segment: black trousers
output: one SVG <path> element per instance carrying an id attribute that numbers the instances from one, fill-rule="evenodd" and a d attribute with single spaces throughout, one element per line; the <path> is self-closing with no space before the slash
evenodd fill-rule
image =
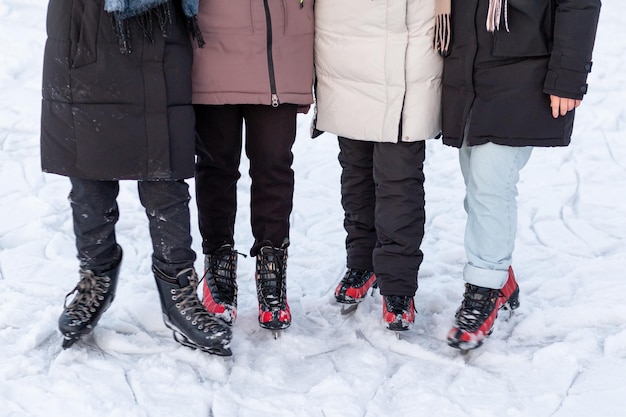
<path id="1" fill-rule="evenodd" d="M 234 230 L 237 207 L 237 182 L 240 177 L 239 166 L 241 157 L 243 137 L 242 129 L 245 121 L 245 151 L 250 163 L 251 191 L 251 221 L 252 233 L 255 240 L 250 252 L 255 257 L 262 246 L 282 247 L 289 238 L 290 216 L 293 204 L 294 180 L 292 147 L 295 140 L 297 105 L 284 104 L 277 107 L 262 105 L 195 105 L 196 119 L 196 128 L 198 135 L 196 173 L 196 197 L 200 232 L 203 240 L 202 245 L 204 254 L 210 253 L 224 244 L 234 244 Z"/>
<path id="2" fill-rule="evenodd" d="M 345 213 L 344 226 L 346 233 L 347 267 L 352 268 L 373 270 L 378 278 L 381 294 L 413 296 L 417 289 L 417 276 L 423 257 L 420 247 L 424 235 L 425 215 L 424 180 L 423 165 L 425 157 L 425 145 L 423 141 L 415 142 L 381 143 L 355 140 L 339 137 L 340 154 L 338 158 L 342 167 L 341 182 L 342 205 Z"/>
<path id="3" fill-rule="evenodd" d="M 118 262 L 122 252 L 116 241 L 115 226 L 119 218 L 117 199 L 119 192 L 119 182 L 86 180 L 70 177 L 72 188 L 69 197 L 72 211 L 77 250 L 81 268 L 92 270 L 96 274 L 109 269 Z M 145 209 L 148 220 L 153 249 L 152 261 L 154 265 L 170 276 L 175 276 L 179 271 L 193 266 L 196 256 L 191 246 L 189 203 L 190 197 L 187 184 L 182 180 L 172 181 L 138 181 L 138 190 L 141 203 Z"/>

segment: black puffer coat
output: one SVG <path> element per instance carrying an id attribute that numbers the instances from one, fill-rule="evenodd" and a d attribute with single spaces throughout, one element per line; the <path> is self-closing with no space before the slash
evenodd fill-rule
<path id="1" fill-rule="evenodd" d="M 190 178 L 194 173 L 194 115 L 191 103 L 191 79 L 192 49 L 179 1 L 172 1 L 172 22 L 166 26 L 167 37 L 163 36 L 155 15 L 152 26 L 152 40 L 147 38 L 136 19 L 129 21 L 131 53 L 121 53 L 110 16 L 104 11 L 103 0 L 49 0 L 47 24 L 48 38 L 44 53 L 41 141 L 42 168 L 46 172 L 93 180 L 132 179 L 145 180 Z"/>
<path id="2" fill-rule="evenodd" d="M 508 0 L 508 33 L 504 25 L 504 12 L 499 30 L 491 33 L 486 30 L 488 0 L 452 0 L 452 38 L 449 55 L 444 62 L 443 85 L 443 126 L 444 144 L 461 147 L 466 122 L 471 108 L 471 117 L 467 139 L 470 146 L 489 142 L 513 146 L 564 146 L 569 144 L 573 127 L 574 111 L 554 119 L 551 114 L 549 94 L 581 100 L 587 90 L 586 79 L 591 67 L 591 58 L 600 9 L 600 0 Z"/>

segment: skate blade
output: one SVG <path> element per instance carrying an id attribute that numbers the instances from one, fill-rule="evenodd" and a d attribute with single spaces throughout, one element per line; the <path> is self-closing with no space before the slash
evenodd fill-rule
<path id="1" fill-rule="evenodd" d="M 410 329 L 405 329 L 397 330 L 387 329 L 393 331 L 397 340 L 401 340 L 403 335 L 407 334 L 407 331 Z"/>
<path id="2" fill-rule="evenodd" d="M 448 345 L 453 348 L 458 349 L 460 353 L 464 355 L 475 349 L 480 347 L 484 343 L 484 339 L 474 341 L 470 342 L 466 342 L 454 339 L 448 339 Z"/>
<path id="3" fill-rule="evenodd" d="M 232 352 L 228 346 L 224 345 L 218 345 L 209 347 L 196 344 L 190 340 L 183 334 L 173 330 L 173 337 L 175 341 L 184 346 L 189 348 L 218 356 L 232 356 Z"/>
<path id="4" fill-rule="evenodd" d="M 407 335 L 407 330 L 409 330 L 410 329 L 406 329 L 402 330 L 398 330 L 394 331 L 397 340 L 402 340 L 403 336 Z"/>
<path id="5" fill-rule="evenodd" d="M 277 320 L 273 320 L 273 321 L 262 323 L 259 320 L 259 326 L 263 329 L 271 331 L 275 339 L 277 339 L 281 332 L 290 327 L 291 322 L 281 322 Z"/>
<path id="6" fill-rule="evenodd" d="M 505 312 L 502 318 L 504 321 L 508 321 L 514 315 L 514 311 L 517 307 L 512 306 L 508 301 L 506 303 L 502 305 L 498 313 L 503 312 Z"/>
<path id="7" fill-rule="evenodd" d="M 340 314 L 343 315 L 348 315 L 354 313 L 358 308 L 359 304 L 343 304 L 341 307 Z"/>
<path id="8" fill-rule="evenodd" d="M 482 346 L 482 343 L 477 343 L 479 344 L 465 345 L 462 344 L 458 346 L 455 346 L 449 345 L 457 349 L 462 356 L 466 356 L 468 355 L 473 351 Z"/>
<path id="9" fill-rule="evenodd" d="M 199 346 L 198 345 L 198 350 L 207 353 L 218 356 L 227 357 L 228 357 L 232 356 L 232 352 L 230 348 L 226 347 L 207 348 Z"/>
<path id="10" fill-rule="evenodd" d="M 402 321 L 404 322 L 400 322 L 386 323 L 385 327 L 388 330 L 396 332 L 398 334 L 406 332 L 412 329 L 413 325 L 413 323 L 409 323 Z"/>
<path id="11" fill-rule="evenodd" d="M 63 336 L 62 347 L 64 349 L 66 349 L 72 346 L 77 341 L 80 339 L 80 336 L 78 335 L 74 336 Z"/>

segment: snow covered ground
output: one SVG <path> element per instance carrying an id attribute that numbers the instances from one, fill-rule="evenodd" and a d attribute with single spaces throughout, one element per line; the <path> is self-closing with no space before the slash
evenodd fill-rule
<path id="1" fill-rule="evenodd" d="M 434 140 L 427 144 L 427 228 L 423 248 L 425 254 L 416 301 L 418 313 L 415 328 L 400 339 L 382 327 L 380 295 L 368 298 L 353 316 L 341 316 L 331 294 L 345 265 L 336 139 L 328 134 L 312 141 L 308 136 L 310 116 L 301 117 L 295 153 L 296 191 L 288 273 L 288 295 L 295 321 L 278 340 L 257 326 L 252 259 L 239 257 L 240 308 L 232 345 L 233 358 L 216 357 L 179 346 L 162 323 L 158 297 L 150 268 L 151 249 L 146 221 L 132 182 L 124 183 L 119 200 L 121 215 L 117 236 L 126 253 L 116 300 L 89 338 L 64 351 L 56 324 L 66 294 L 75 284 L 78 276 L 65 178 L 40 173 L 38 149 L 42 53 L 45 37 L 45 0 L 0 0 L 0 264 L 0 416 L 213 416 L 218 417 L 289 416 L 353 417 L 420 416 L 455 417 L 474 416 L 545 417 L 622 416 L 626 407 L 626 65 L 626 9 L 616 0 L 604 1 L 588 95 L 578 111 L 573 144 L 565 149 L 537 149 L 522 174 L 518 239 L 513 263 L 521 286 L 521 307 L 509 321 L 499 319 L 494 333 L 481 348 L 463 356 L 444 342 L 463 291 L 463 188 L 455 151 Z M 243 160 L 236 240 L 239 251 L 247 252 L 252 241 L 249 226 L 249 177 Z M 194 228 L 194 248 L 200 253 L 199 235 Z"/>

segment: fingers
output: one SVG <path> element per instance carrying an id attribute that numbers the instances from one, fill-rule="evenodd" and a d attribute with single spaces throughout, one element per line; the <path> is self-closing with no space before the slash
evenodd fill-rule
<path id="1" fill-rule="evenodd" d="M 555 95 L 550 95 L 550 105 L 552 112 L 552 117 L 557 119 L 560 111 L 560 97 L 554 96 Z"/>
<path id="2" fill-rule="evenodd" d="M 550 105 L 552 112 L 553 118 L 558 118 L 559 115 L 564 116 L 568 111 L 572 111 L 575 107 L 576 108 L 581 104 L 581 100 L 566 98 L 550 95 Z"/>

